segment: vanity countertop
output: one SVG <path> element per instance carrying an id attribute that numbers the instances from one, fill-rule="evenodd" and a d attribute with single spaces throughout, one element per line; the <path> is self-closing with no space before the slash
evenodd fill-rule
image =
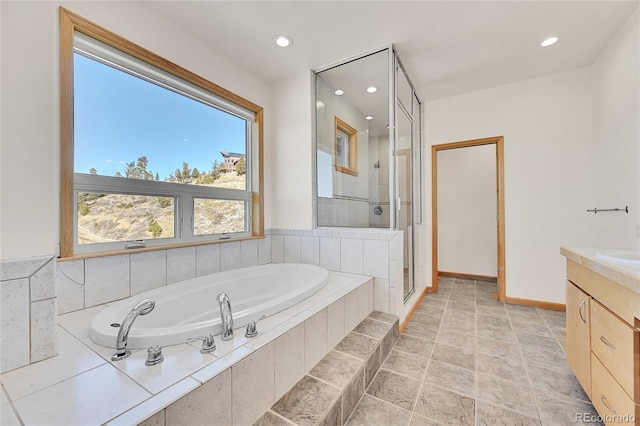
<path id="1" fill-rule="evenodd" d="M 640 295 L 640 250 L 623 249 L 589 248 L 561 247 L 561 254 L 570 260 L 579 264 L 633 292 Z"/>

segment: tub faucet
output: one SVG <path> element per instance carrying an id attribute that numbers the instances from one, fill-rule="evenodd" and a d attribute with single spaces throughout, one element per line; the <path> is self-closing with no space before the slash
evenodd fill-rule
<path id="1" fill-rule="evenodd" d="M 218 300 L 220 308 L 222 334 L 221 338 L 223 341 L 227 341 L 233 339 L 233 320 L 231 306 L 229 296 L 225 293 L 220 293 L 218 296 Z"/>
<path id="2" fill-rule="evenodd" d="M 130 351 L 126 348 L 127 346 L 128 334 L 135 319 L 140 315 L 145 315 L 153 310 L 155 306 L 155 302 L 149 299 L 143 299 L 134 306 L 124 319 L 117 336 L 116 347 L 116 352 L 111 358 L 112 361 L 116 361 L 124 359 L 130 355 Z"/>

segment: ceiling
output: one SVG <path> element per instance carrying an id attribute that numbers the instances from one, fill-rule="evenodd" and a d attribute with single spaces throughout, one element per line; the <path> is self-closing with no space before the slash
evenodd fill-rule
<path id="1" fill-rule="evenodd" d="M 421 99 L 433 100 L 564 71 L 592 64 L 607 43 L 638 6 L 637 1 L 313 1 L 146 1 L 148 5 L 220 52 L 272 83 L 310 69 L 317 69 L 393 43 Z M 272 42 L 274 35 L 283 33 L 289 35 L 295 42 L 288 49 L 279 48 Z M 561 40 L 551 48 L 541 48 L 537 44 L 550 35 L 557 35 Z"/>

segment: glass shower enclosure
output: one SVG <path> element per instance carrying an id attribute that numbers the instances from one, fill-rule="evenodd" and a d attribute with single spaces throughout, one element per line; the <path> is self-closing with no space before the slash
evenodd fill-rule
<path id="1" fill-rule="evenodd" d="M 394 49 L 390 46 L 315 71 L 316 176 L 316 226 L 321 227 L 379 228 L 398 230 L 404 233 L 404 296 L 405 300 L 414 292 L 414 253 L 415 223 L 421 223 L 421 128 L 420 117 L 421 103 Z"/>

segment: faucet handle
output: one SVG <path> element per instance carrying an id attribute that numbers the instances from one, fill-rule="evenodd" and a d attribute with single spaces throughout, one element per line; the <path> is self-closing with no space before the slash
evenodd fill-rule
<path id="1" fill-rule="evenodd" d="M 204 354 L 210 353 L 216 350 L 216 346 L 213 334 L 208 334 L 204 336 L 197 336 L 188 338 L 187 341 L 191 341 L 202 340 L 202 346 L 200 352 Z"/>
<path id="2" fill-rule="evenodd" d="M 145 362 L 145 366 L 151 366 L 156 365 L 160 363 L 165 359 L 162 353 L 162 348 L 158 345 L 152 345 L 147 351 L 147 359 Z"/>
<path id="3" fill-rule="evenodd" d="M 266 317 L 266 315 L 262 315 L 261 317 L 256 320 L 249 322 L 246 327 L 245 337 L 250 338 L 256 337 L 258 334 L 257 327 L 256 329 L 257 322 L 258 322 Z"/>

